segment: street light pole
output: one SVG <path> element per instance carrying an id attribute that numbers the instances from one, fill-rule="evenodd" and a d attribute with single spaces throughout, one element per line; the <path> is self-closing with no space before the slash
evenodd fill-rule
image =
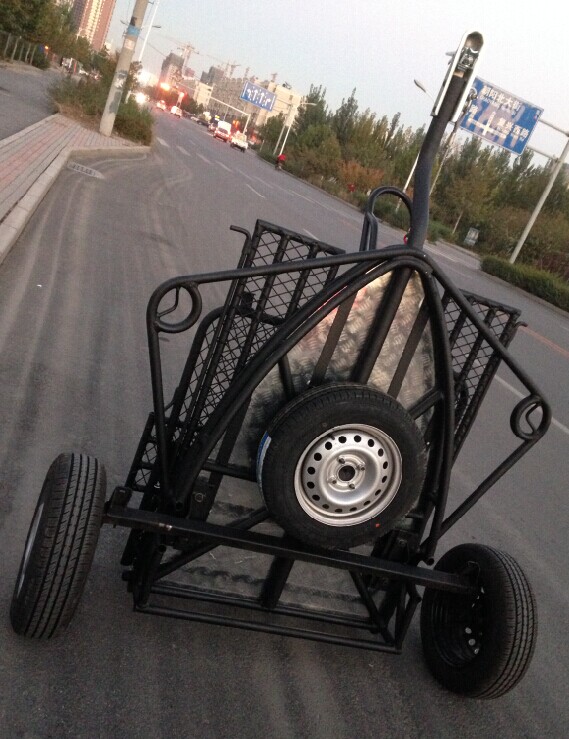
<path id="1" fill-rule="evenodd" d="M 143 43 L 138 57 L 138 61 L 141 62 L 144 53 L 148 38 L 151 29 L 155 27 L 160 29 L 160 26 L 155 26 L 153 25 L 160 1 L 161 0 L 154 0 L 153 5 L 153 10 L 146 35 L 143 40 Z"/>
<path id="2" fill-rule="evenodd" d="M 430 195 L 432 195 L 436 185 L 441 172 L 443 166 L 448 156 L 451 151 L 455 136 L 459 128 L 460 118 L 454 123 L 453 129 L 448 138 L 442 158 L 438 169 L 433 181 L 430 191 Z"/>
<path id="3" fill-rule="evenodd" d="M 419 156 L 419 152 L 415 159 L 407 179 L 405 183 L 403 188 L 403 192 L 406 192 L 409 186 L 414 174 L 418 162 Z M 424 85 L 418 80 L 414 79 L 413 81 L 416 86 L 430 98 L 434 105 L 435 104 L 435 100 L 430 94 Z M 399 210 L 402 201 L 399 197 L 395 208 L 395 213 Z"/>
<path id="4" fill-rule="evenodd" d="M 139 36 L 147 6 L 149 0 L 136 0 L 132 17 L 125 33 L 123 46 L 118 59 L 116 68 L 100 123 L 100 134 L 110 136 L 112 132 L 116 115 L 123 95 L 124 87 L 129 71 L 137 40 Z"/>
<path id="5" fill-rule="evenodd" d="M 293 106 L 293 102 L 289 102 L 288 105 L 289 106 L 278 138 L 273 151 L 273 155 L 276 155 L 276 153 L 286 128 L 289 116 Z M 282 148 L 280 153 L 278 154 L 282 153 Z M 284 143 L 283 146 L 284 149 Z"/>
<path id="6" fill-rule="evenodd" d="M 273 155 L 276 154 L 277 149 L 281 140 L 284 130 L 288 126 L 286 133 L 279 152 L 279 156 L 282 154 L 285 146 L 293 124 L 294 118 L 289 122 L 290 114 L 293 107 L 292 101 L 289 105 L 289 109 L 278 139 L 273 152 Z M 301 101 L 298 108 L 309 106 L 316 106 L 318 103 L 306 102 Z"/>

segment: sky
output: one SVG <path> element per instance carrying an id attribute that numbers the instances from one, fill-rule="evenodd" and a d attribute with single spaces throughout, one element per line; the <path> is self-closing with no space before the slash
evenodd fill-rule
<path id="1" fill-rule="evenodd" d="M 158 74 L 164 56 L 186 43 L 197 49 L 187 64 L 199 74 L 220 60 L 238 63 L 233 76 L 242 77 L 246 70 L 263 80 L 277 72 L 276 83 L 288 83 L 299 92 L 307 95 L 311 84 L 324 87 L 329 108 L 334 111 L 355 90 L 360 112 L 368 109 L 379 117 L 401 113 L 401 124 L 415 128 L 428 123 L 433 102 L 412 81 L 417 78 L 432 96 L 436 97 L 447 68 L 446 52 L 455 51 L 464 32 L 479 31 L 484 37 L 484 48 L 474 74 L 544 110 L 542 118 L 569 132 L 569 46 L 568 42 L 569 8 L 565 0 L 475 0 L 350 0 L 244 0 L 218 3 L 199 0 L 156 0 L 148 5 L 141 37 L 145 36 L 156 8 L 153 24 L 162 26 L 150 30 L 142 63 L 151 73 Z M 539 123 L 529 144 L 554 156 L 559 156 L 568 138 Z M 119 22 L 129 20 L 135 0 L 117 0 L 108 38 L 120 48 L 124 26 Z"/>

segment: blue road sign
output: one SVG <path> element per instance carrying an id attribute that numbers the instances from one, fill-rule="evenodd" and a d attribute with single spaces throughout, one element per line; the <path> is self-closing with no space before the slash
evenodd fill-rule
<path id="1" fill-rule="evenodd" d="M 461 128 L 474 134 L 493 144 L 500 146 L 517 155 L 522 153 L 543 111 L 544 110 L 505 91 L 486 81 L 479 78 L 475 78 L 472 85 L 478 96 L 472 100 L 467 111 L 459 123 Z"/>
<path id="2" fill-rule="evenodd" d="M 270 111 L 272 110 L 277 96 L 264 88 L 247 81 L 244 86 L 240 98 L 243 100 L 256 106 Z"/>

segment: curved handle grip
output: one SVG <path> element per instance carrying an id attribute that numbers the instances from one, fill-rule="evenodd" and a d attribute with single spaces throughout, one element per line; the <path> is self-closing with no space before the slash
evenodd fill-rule
<path id="1" fill-rule="evenodd" d="M 537 441 L 547 430 L 551 421 L 551 411 L 547 403 L 540 397 L 535 395 L 531 395 L 523 399 L 515 406 L 510 418 L 510 426 L 512 431 L 517 437 L 526 441 Z M 541 411 L 542 416 L 540 420 L 536 425 L 530 416 L 537 410 Z M 526 425 L 522 429 L 522 423 Z"/>
<path id="2" fill-rule="evenodd" d="M 185 331 L 195 324 L 202 312 L 202 299 L 197 284 L 193 282 L 187 282 L 174 285 L 170 285 L 166 284 L 158 288 L 152 296 L 148 305 L 148 316 L 154 330 L 166 333 L 177 333 Z M 179 304 L 180 290 L 184 289 L 188 293 L 192 302 L 190 311 L 187 316 L 179 321 L 170 323 L 162 319 L 172 313 L 178 308 Z M 174 292 L 175 294 L 173 305 L 159 311 L 159 305 L 169 292 Z"/>
<path id="3" fill-rule="evenodd" d="M 364 211 L 364 221 L 360 243 L 359 251 L 366 251 L 377 248 L 377 234 L 378 228 L 377 219 L 373 212 L 376 200 L 381 196 L 391 194 L 396 196 L 402 200 L 408 211 L 412 220 L 412 202 L 408 195 L 400 189 L 392 186 L 382 186 L 375 189 L 371 192 L 366 204 Z"/>

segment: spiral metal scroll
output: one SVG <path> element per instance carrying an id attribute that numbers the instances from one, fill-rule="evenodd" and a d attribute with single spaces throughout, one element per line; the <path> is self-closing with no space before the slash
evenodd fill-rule
<path id="1" fill-rule="evenodd" d="M 544 399 L 536 395 L 530 395 L 519 402 L 514 409 L 510 418 L 510 427 L 512 431 L 517 437 L 526 441 L 537 441 L 547 430 L 551 421 L 551 411 Z M 542 416 L 540 422 L 536 424 L 531 417 L 537 410 L 541 410 Z M 524 429 L 522 423 L 526 425 Z"/>

